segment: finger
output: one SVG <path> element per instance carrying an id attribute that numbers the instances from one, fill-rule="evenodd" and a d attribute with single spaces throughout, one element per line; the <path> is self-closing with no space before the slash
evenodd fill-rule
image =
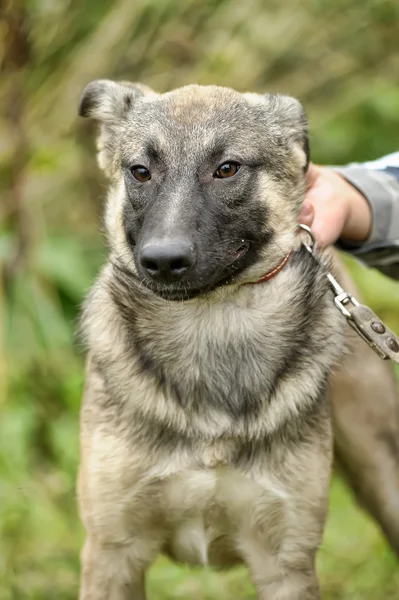
<path id="1" fill-rule="evenodd" d="M 305 201 L 302 208 L 299 218 L 299 223 L 309 226 L 311 226 L 314 218 L 314 212 L 313 205 L 309 202 Z"/>
<path id="2" fill-rule="evenodd" d="M 312 231 L 316 238 L 318 248 L 324 248 L 335 243 L 339 236 L 342 229 L 342 219 L 340 214 L 335 213 L 331 214 L 324 206 L 317 213 L 312 224 Z"/>

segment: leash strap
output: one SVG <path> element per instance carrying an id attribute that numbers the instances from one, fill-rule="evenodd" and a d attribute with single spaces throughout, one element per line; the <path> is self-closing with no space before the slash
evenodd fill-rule
<path id="1" fill-rule="evenodd" d="M 367 344 L 377 353 L 379 357 L 385 360 L 390 359 L 399 364 L 399 337 L 389 329 L 375 313 L 368 307 L 359 303 L 353 295 L 343 289 L 328 270 L 326 274 L 332 290 L 334 294 L 334 303 L 337 308 L 346 318 L 348 323 Z M 311 240 L 310 244 L 303 242 L 304 246 L 311 255 L 325 268 L 315 255 L 313 251 L 315 244 L 315 238 L 310 228 L 301 224 L 300 228 L 307 232 Z"/>

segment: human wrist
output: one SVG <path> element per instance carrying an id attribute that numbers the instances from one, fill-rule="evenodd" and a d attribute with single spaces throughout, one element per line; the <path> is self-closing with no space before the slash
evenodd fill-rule
<path id="1" fill-rule="evenodd" d="M 346 180 L 347 188 L 347 194 L 345 198 L 345 202 L 347 213 L 342 232 L 340 237 L 343 241 L 360 242 L 367 240 L 371 232 L 372 226 L 372 212 L 371 207 L 367 199 L 359 190 Z"/>

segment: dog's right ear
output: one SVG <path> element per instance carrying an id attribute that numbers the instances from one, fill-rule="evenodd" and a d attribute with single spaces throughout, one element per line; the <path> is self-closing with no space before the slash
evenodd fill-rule
<path id="1" fill-rule="evenodd" d="M 140 83 L 118 82 L 107 80 L 94 80 L 86 86 L 81 96 L 79 106 L 79 116 L 93 119 L 101 125 L 97 141 L 98 159 L 98 164 L 108 177 L 112 178 L 117 160 L 116 155 L 118 144 L 118 138 L 135 103 L 141 96 L 158 96 L 155 92 L 148 87 Z"/>
<path id="2" fill-rule="evenodd" d="M 145 95 L 156 95 L 155 92 L 146 86 L 139 83 L 135 84 L 128 82 L 116 82 L 109 80 L 96 80 L 89 83 L 84 89 L 80 99 L 79 108 L 79 116 L 96 120 L 102 123 L 112 123 L 122 119 L 126 116 L 132 107 L 136 99 Z"/>

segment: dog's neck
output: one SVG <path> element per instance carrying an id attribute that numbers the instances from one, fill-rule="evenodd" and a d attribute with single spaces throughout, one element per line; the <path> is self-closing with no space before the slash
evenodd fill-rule
<path id="1" fill-rule="evenodd" d="M 261 412 L 267 410 L 272 420 L 271 405 L 278 406 L 280 396 L 286 394 L 285 387 L 294 385 L 295 403 L 309 402 L 313 395 L 318 394 L 341 350 L 342 334 L 339 316 L 331 301 L 327 280 L 305 248 L 293 253 L 285 268 L 269 281 L 256 285 L 226 286 L 211 294 L 184 302 L 167 302 L 109 265 L 104 269 L 99 285 L 93 290 L 83 324 L 94 359 L 96 346 L 101 345 L 102 362 L 109 382 L 130 379 L 134 398 L 134 387 L 146 381 L 159 401 L 160 419 L 176 417 L 182 423 L 191 415 L 184 427 L 193 431 L 201 427 L 209 432 L 215 428 L 215 436 L 223 421 L 224 432 L 240 427 L 247 432 L 250 422 L 256 423 Z M 215 409 L 211 413 L 219 417 L 212 426 L 208 421 L 210 405 Z M 178 413 L 168 411 L 168 402 L 180 407 Z M 141 402 L 139 410 L 146 410 Z M 115 394 L 121 393 L 116 387 Z"/>
<path id="2" fill-rule="evenodd" d="M 140 330 L 141 322 L 155 333 L 171 327 L 178 333 L 180 328 L 188 330 L 191 325 L 185 325 L 185 320 L 204 331 L 209 327 L 209 337 L 216 338 L 218 334 L 224 337 L 232 329 L 238 329 L 242 332 L 247 321 L 262 324 L 267 321 L 267 332 L 276 336 L 274 344 L 278 344 L 279 336 L 295 328 L 295 317 L 305 313 L 307 318 L 311 319 L 310 312 L 317 314 L 325 296 L 329 293 L 328 283 L 318 265 L 305 249 L 301 248 L 286 255 L 277 266 L 269 271 L 257 281 L 223 286 L 206 294 L 184 301 L 171 301 L 160 297 L 145 287 L 135 278 L 130 277 L 128 273 L 118 268 L 109 267 L 107 271 L 108 287 L 118 314 L 122 315 L 126 323 L 133 322 Z M 212 329 L 212 323 L 218 320 L 223 314 L 223 318 L 216 329 Z M 176 336 L 176 345 L 182 338 Z"/>

